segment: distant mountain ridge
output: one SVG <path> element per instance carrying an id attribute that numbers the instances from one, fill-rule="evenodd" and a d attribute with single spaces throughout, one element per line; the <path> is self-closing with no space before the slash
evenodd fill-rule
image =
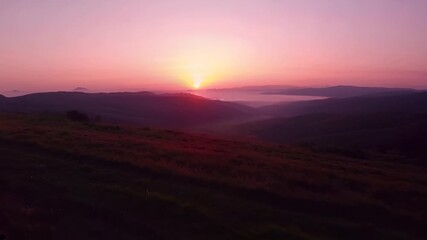
<path id="1" fill-rule="evenodd" d="M 6 98 L 0 102 L 0 111 L 5 112 L 62 112 L 72 110 L 77 110 L 86 113 L 92 117 L 99 116 L 104 120 L 116 122 L 123 122 L 165 127 L 183 127 L 225 120 L 243 118 L 251 115 L 255 112 L 252 108 L 233 103 L 211 100 L 189 94 L 156 94 L 149 92 L 100 93 L 60 92 L 52 92 L 48 93 L 39 93 L 16 97 Z"/>
<path id="2" fill-rule="evenodd" d="M 417 92 L 415 93 L 402 93 L 397 95 L 393 94 L 390 95 L 376 94 L 364 96 L 348 98 L 335 98 L 320 100 L 304 101 L 285 104 L 279 104 L 262 107 L 259 110 L 266 114 L 277 116 L 294 116 L 315 113 L 321 113 L 350 114 L 376 112 L 392 111 L 397 112 L 423 112 L 427 111 L 427 92 Z"/>
<path id="3" fill-rule="evenodd" d="M 278 91 L 272 91 L 263 93 L 268 94 L 293 95 L 318 96 L 337 98 L 353 97 L 372 94 L 392 92 L 400 93 L 405 92 L 410 93 L 415 91 L 414 89 L 404 88 L 395 88 L 373 87 L 369 87 L 349 86 L 342 85 L 338 86 L 327 87 L 311 88 L 291 88 Z"/>

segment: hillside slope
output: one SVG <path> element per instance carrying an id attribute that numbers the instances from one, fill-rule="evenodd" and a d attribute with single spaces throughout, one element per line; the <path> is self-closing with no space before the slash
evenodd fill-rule
<path id="1" fill-rule="evenodd" d="M 291 103 L 286 105 L 274 105 L 261 108 L 260 111 L 273 116 L 271 119 L 243 124 L 237 127 L 241 131 L 247 134 L 278 143 L 299 144 L 317 149 L 337 151 L 349 151 L 354 153 L 362 151 L 395 151 L 408 156 L 417 158 L 425 163 L 427 143 L 427 92 L 419 92 L 417 93 L 392 95 L 388 94 L 376 94 L 359 97 L 339 99 L 335 98 L 331 99 Z"/>
<path id="2" fill-rule="evenodd" d="M 371 161 L 315 153 L 305 149 L 255 142 L 213 138 L 205 135 L 192 135 L 168 130 L 70 122 L 59 116 L 30 116 L 0 115 L 0 187 L 0 232 L 13 239 L 245 239 L 420 239 L 426 234 L 423 222 L 427 215 L 424 205 L 427 200 L 427 179 L 424 168 L 390 159 L 379 158 Z"/>
<path id="3" fill-rule="evenodd" d="M 262 139 L 279 143 L 300 144 L 320 149 L 337 151 L 342 150 L 348 150 L 353 152 L 357 152 L 361 150 L 368 151 L 396 151 L 407 156 L 414 157 L 425 163 L 427 144 L 427 113 L 416 114 L 401 112 L 378 112 L 380 113 L 358 114 L 310 114 L 287 118 L 277 118 L 244 124 L 239 125 L 240 130 L 258 137 Z"/>

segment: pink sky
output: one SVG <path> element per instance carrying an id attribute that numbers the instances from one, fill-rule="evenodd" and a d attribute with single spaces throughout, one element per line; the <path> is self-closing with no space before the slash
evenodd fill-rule
<path id="1" fill-rule="evenodd" d="M 268 0 L 157 0 L 153 1 L 75 0 L 46 0 L 42 1 L 2 0 L 0 4 L 0 91 L 20 90 L 25 91 L 69 90 L 79 86 L 101 91 L 156 89 L 186 89 L 195 81 L 202 81 L 202 87 L 211 88 L 250 85 L 281 84 L 286 85 L 324 85 L 345 84 L 374 86 L 427 87 L 427 1 L 423 0 Z"/>

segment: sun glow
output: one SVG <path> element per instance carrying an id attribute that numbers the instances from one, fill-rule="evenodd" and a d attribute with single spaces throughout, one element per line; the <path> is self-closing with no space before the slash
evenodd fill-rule
<path id="1" fill-rule="evenodd" d="M 208 57 L 197 57 L 193 59 L 184 60 L 182 65 L 180 67 L 179 78 L 186 82 L 187 82 L 187 86 L 190 86 L 194 89 L 199 89 L 203 85 L 218 81 L 226 74 L 228 69 L 221 63 L 220 59 L 213 57 L 206 56 Z"/>

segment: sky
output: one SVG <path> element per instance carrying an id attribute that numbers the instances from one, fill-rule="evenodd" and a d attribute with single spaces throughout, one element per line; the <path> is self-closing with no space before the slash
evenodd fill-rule
<path id="1" fill-rule="evenodd" d="M 214 0 L 138 0 L 0 0 L 0 91 L 35 91 L 68 90 L 79 87 L 102 91 L 155 89 L 162 90 L 185 89 L 199 86 L 203 88 L 217 88 L 247 85 L 294 85 L 303 86 L 354 85 L 427 88 L 427 0 Z"/>

